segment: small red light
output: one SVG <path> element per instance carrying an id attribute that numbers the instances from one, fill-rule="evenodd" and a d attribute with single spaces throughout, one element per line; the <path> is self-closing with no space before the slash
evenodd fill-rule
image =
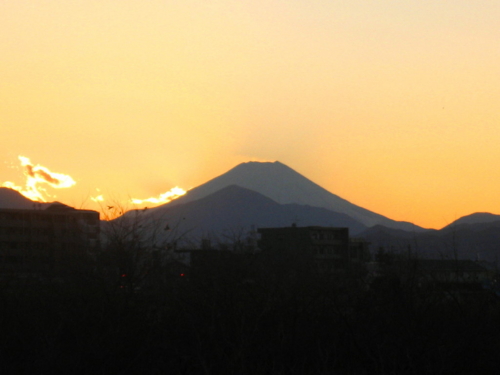
<path id="1" fill-rule="evenodd" d="M 181 278 L 182 277 L 186 275 L 183 273 L 180 274 Z"/>
<path id="2" fill-rule="evenodd" d="M 126 274 L 122 274 L 121 277 L 126 277 L 128 275 Z"/>

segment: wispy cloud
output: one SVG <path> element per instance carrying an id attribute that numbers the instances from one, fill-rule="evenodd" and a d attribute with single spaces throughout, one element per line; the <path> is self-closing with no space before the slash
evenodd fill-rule
<path id="1" fill-rule="evenodd" d="M 171 190 L 159 195 L 159 197 L 153 197 L 145 199 L 138 199 L 132 198 L 131 201 L 134 204 L 152 203 L 155 204 L 167 203 L 173 200 L 178 198 L 183 195 L 187 193 L 186 192 L 185 190 L 177 186 L 171 189 Z"/>
<path id="2" fill-rule="evenodd" d="M 61 173 L 52 172 L 46 167 L 33 164 L 28 157 L 22 156 L 17 156 L 23 168 L 23 173 L 26 179 L 24 186 L 20 186 L 10 181 L 2 182 L 2 186 L 16 190 L 28 198 L 35 201 L 41 201 L 46 202 L 51 196 L 43 185 L 47 185 L 53 188 L 59 189 L 64 188 L 69 188 L 75 185 L 76 183 L 71 176 Z"/>

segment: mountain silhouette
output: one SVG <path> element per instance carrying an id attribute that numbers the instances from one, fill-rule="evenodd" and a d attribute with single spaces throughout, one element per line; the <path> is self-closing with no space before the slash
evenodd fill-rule
<path id="1" fill-rule="evenodd" d="M 210 195 L 230 185 L 236 185 L 259 193 L 280 204 L 295 204 L 327 209 L 331 211 L 347 215 L 358 222 L 368 227 L 379 224 L 392 228 L 410 231 L 421 231 L 425 229 L 411 223 L 396 221 L 353 204 L 346 200 L 328 191 L 280 162 L 249 162 L 240 164 L 227 172 L 191 190 L 185 195 L 169 203 L 152 209 L 161 211 L 166 207 L 190 202 Z"/>
<path id="2" fill-rule="evenodd" d="M 166 205 L 160 210 L 141 210 L 131 211 L 126 214 L 126 219 L 130 220 L 136 215 L 140 215 L 147 220 L 151 220 L 146 224 L 161 227 L 175 228 L 178 233 L 187 233 L 187 237 L 193 240 L 198 240 L 202 238 L 223 238 L 235 233 L 246 233 L 253 227 L 280 227 L 289 226 L 295 223 L 300 226 L 320 226 L 349 227 L 352 233 L 356 234 L 366 229 L 364 225 L 346 215 L 321 208 L 295 204 L 288 204 L 282 205 L 263 195 L 254 191 L 234 185 L 230 185 L 208 196 L 182 204 Z M 170 233 L 165 233 L 163 238 L 167 237 Z"/>
<path id="3" fill-rule="evenodd" d="M 7 209 L 33 209 L 35 203 L 39 203 L 31 200 L 25 197 L 17 191 L 9 188 L 4 187 L 0 187 L 0 208 Z"/>
<path id="4" fill-rule="evenodd" d="M 466 216 L 439 230 L 428 230 L 424 232 L 408 232 L 389 228 L 382 226 L 375 226 L 368 229 L 358 235 L 370 242 L 372 253 L 382 248 L 386 251 L 405 254 L 410 253 L 417 257 L 439 259 L 461 259 L 482 260 L 498 264 L 499 257 L 500 229 L 500 220 L 493 220 L 495 215 Z"/>
<path id="5" fill-rule="evenodd" d="M 481 212 L 477 212 L 479 213 L 475 213 L 468 215 L 464 216 L 456 220 L 442 229 L 452 229 L 465 224 L 472 224 L 491 223 L 495 222 L 500 221 L 500 215 L 496 215 L 491 213 Z"/>

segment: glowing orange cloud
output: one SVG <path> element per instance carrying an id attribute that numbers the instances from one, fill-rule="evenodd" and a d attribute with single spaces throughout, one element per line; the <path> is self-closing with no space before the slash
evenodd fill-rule
<path id="1" fill-rule="evenodd" d="M 104 198 L 102 194 L 100 195 L 99 195 L 95 197 L 91 197 L 90 199 L 95 202 L 103 202 L 104 200 Z"/>
<path id="2" fill-rule="evenodd" d="M 2 186 L 16 190 L 28 198 L 35 201 L 41 201 L 46 202 L 46 197 L 51 197 L 44 187 L 38 185 L 43 184 L 47 184 L 52 187 L 58 189 L 71 187 L 77 183 L 68 175 L 52 172 L 48 168 L 38 165 L 32 164 L 29 158 L 22 156 L 18 156 L 19 159 L 23 168 L 23 173 L 26 178 L 25 188 L 8 181 L 4 182 Z"/>
<path id="3" fill-rule="evenodd" d="M 131 199 L 132 203 L 135 204 L 141 204 L 149 202 L 150 203 L 156 204 L 167 203 L 173 200 L 178 198 L 183 195 L 186 194 L 185 190 L 177 186 L 166 192 L 162 194 L 157 198 L 154 198 L 154 197 L 141 200 L 142 199 Z"/>

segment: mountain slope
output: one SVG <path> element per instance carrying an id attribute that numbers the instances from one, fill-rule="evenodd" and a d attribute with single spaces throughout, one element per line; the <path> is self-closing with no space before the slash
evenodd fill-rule
<path id="1" fill-rule="evenodd" d="M 182 204 L 172 205 L 167 205 L 161 210 L 134 211 L 139 213 L 143 212 L 144 217 L 163 228 L 168 224 L 171 229 L 175 228 L 180 233 L 188 232 L 188 237 L 194 240 L 198 240 L 203 237 L 216 237 L 230 233 L 247 232 L 252 226 L 261 227 L 278 227 L 289 226 L 294 222 L 301 226 L 330 226 L 349 227 L 352 233 L 356 234 L 366 229 L 364 225 L 346 215 L 315 207 L 294 204 L 282 205 L 254 191 L 234 185 L 230 185 L 206 197 Z M 124 216 L 130 219 L 134 217 L 133 211 Z"/>
<path id="2" fill-rule="evenodd" d="M 250 162 L 240 164 L 224 174 L 209 181 L 191 190 L 184 196 L 165 205 L 153 209 L 162 211 L 165 207 L 190 202 L 205 197 L 229 185 L 237 185 L 257 192 L 281 204 L 298 204 L 324 208 L 336 212 L 345 214 L 368 227 L 379 224 L 394 228 L 413 231 L 423 230 L 422 228 L 407 222 L 397 222 L 353 204 L 326 190 L 280 162 L 269 163 Z"/>
<path id="3" fill-rule="evenodd" d="M 371 245 L 371 251 L 375 252 L 380 248 L 398 253 L 406 253 L 410 251 L 415 255 L 423 258 L 444 259 L 477 259 L 497 263 L 500 258 L 500 221 L 495 221 L 472 223 L 466 223 L 469 219 L 465 217 L 462 224 L 460 219 L 456 221 L 457 225 L 446 227 L 440 230 L 430 230 L 423 232 L 411 232 L 399 231 L 379 226 L 372 227 L 363 232 L 359 236 L 365 238 Z"/>
<path id="4" fill-rule="evenodd" d="M 493 214 L 484 212 L 477 212 L 479 213 L 474 213 L 460 218 L 443 228 L 444 229 L 448 228 L 451 229 L 464 224 L 471 224 L 490 223 L 500 221 L 500 215 Z"/>
<path id="5" fill-rule="evenodd" d="M 9 188 L 4 187 L 0 187 L 0 208 L 9 209 L 33 209 L 35 202 L 25 197 L 17 191 Z"/>

